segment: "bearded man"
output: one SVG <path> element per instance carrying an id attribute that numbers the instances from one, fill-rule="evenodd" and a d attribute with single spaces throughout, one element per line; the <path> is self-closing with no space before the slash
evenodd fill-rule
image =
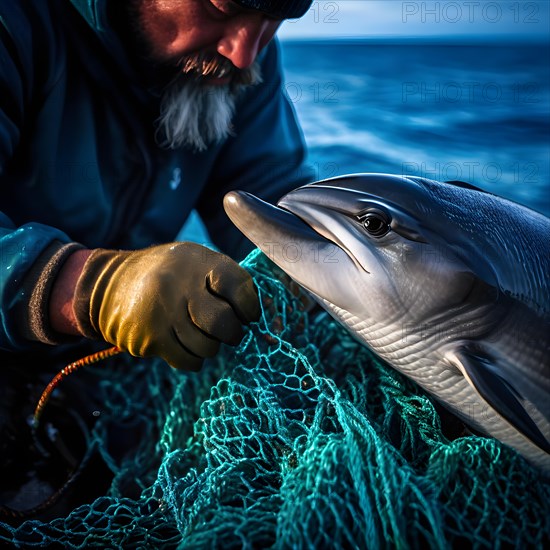
<path id="1" fill-rule="evenodd" d="M 310 0 L 0 0 L 0 182 L 2 187 L 0 285 L 1 314 L 0 347 L 10 357 L 36 350 L 43 358 L 51 347 L 87 338 L 107 341 L 136 356 L 159 356 L 174 367 L 194 371 L 224 343 L 236 345 L 242 337 L 243 325 L 259 318 L 259 301 L 250 276 L 236 263 L 249 247 L 223 213 L 222 198 L 229 189 L 243 189 L 272 202 L 291 189 L 312 180 L 312 175 L 304 165 L 304 144 L 291 107 L 283 92 L 278 47 L 273 38 L 283 19 L 300 17 L 310 8 Z M 172 242 L 192 209 L 196 207 L 221 254 L 194 243 Z"/>

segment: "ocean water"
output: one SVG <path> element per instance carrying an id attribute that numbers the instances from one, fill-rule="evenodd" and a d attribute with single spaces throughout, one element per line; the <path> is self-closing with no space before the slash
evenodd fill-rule
<path id="1" fill-rule="evenodd" d="M 286 78 L 285 89 L 299 116 L 317 175 L 320 179 L 340 174 L 359 172 L 379 172 L 416 175 L 438 180 L 462 180 L 526 205 L 550 216 L 550 50 L 547 44 L 510 42 L 506 43 L 448 44 L 415 40 L 398 43 L 387 40 L 355 42 L 282 42 Z"/>
<path id="2" fill-rule="evenodd" d="M 410 40 L 405 41 L 381 40 L 319 42 L 315 41 L 281 42 L 285 75 L 285 90 L 297 113 L 308 145 L 317 180 L 348 173 L 375 172 L 416 175 L 438 180 L 462 180 L 525 205 L 550 217 L 550 53 L 548 44 L 512 42 L 505 43 L 484 42 L 447 44 L 436 40 Z M 205 243 L 209 240 L 196 216 L 192 216 L 179 237 Z"/>

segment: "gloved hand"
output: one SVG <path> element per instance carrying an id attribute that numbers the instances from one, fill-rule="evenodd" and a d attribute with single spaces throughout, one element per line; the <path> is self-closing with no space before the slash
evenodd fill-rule
<path id="1" fill-rule="evenodd" d="M 159 356 L 175 368 L 199 370 L 204 358 L 216 355 L 221 342 L 233 345 L 240 343 L 244 333 L 242 325 L 257 320 L 260 313 L 259 301 L 251 276 L 229 257 L 192 242 L 177 242 L 134 251 L 95 250 L 87 260 L 76 285 L 74 310 L 80 331 L 88 337 L 100 337 L 135 356 Z"/>

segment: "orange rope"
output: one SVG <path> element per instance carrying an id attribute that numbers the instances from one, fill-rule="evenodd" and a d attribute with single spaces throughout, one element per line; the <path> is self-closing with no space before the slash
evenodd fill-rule
<path id="1" fill-rule="evenodd" d="M 102 360 L 118 354 L 122 352 L 118 347 L 114 346 L 114 347 L 109 348 L 84 357 L 64 367 L 51 381 L 43 392 L 38 402 L 34 413 L 33 424 L 33 429 L 37 428 L 44 409 L 50 398 L 52 393 L 62 380 L 67 376 L 82 367 L 96 363 Z"/>

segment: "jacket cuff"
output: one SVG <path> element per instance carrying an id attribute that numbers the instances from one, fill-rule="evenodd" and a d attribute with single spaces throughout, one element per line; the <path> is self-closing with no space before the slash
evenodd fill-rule
<path id="1" fill-rule="evenodd" d="M 115 269 L 123 262 L 127 252 L 103 249 L 95 249 L 85 262 L 81 273 L 76 285 L 73 304 L 77 327 L 82 334 L 91 339 L 103 338 L 98 321 L 100 308 L 102 303 L 104 292 L 110 281 L 110 277 Z"/>
<path id="2" fill-rule="evenodd" d="M 65 262 L 71 254 L 84 247 L 77 243 L 63 243 L 55 240 L 37 259 L 27 274 L 23 285 L 25 294 L 30 297 L 28 301 L 23 307 L 21 314 L 22 332 L 28 340 L 54 345 L 74 341 L 76 337 L 61 334 L 53 330 L 50 323 L 49 308 L 50 296 L 54 281 Z"/>

